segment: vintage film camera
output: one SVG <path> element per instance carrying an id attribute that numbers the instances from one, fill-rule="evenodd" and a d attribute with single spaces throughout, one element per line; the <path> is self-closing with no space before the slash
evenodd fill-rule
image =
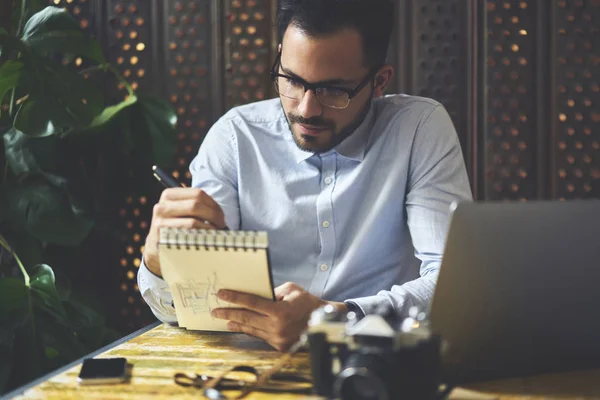
<path id="1" fill-rule="evenodd" d="M 376 314 L 368 315 L 358 321 L 354 312 L 340 314 L 331 304 L 316 310 L 311 314 L 309 325 L 304 337 L 309 349 L 313 379 L 313 391 L 320 396 L 345 400 L 364 399 L 384 400 L 391 399 L 431 400 L 444 397 L 449 390 L 438 394 L 438 376 L 441 341 L 439 337 L 431 333 L 427 323 L 426 316 L 415 307 L 411 308 L 408 318 L 400 321 L 390 308 L 379 309 Z"/>

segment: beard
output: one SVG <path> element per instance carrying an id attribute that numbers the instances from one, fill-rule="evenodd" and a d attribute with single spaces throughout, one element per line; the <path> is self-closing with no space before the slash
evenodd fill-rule
<path id="1" fill-rule="evenodd" d="M 302 150 L 319 154 L 327 152 L 340 144 L 356 130 L 364 121 L 369 111 L 373 99 L 371 94 L 367 102 L 352 121 L 344 127 L 338 128 L 334 121 L 327 120 L 319 116 L 307 118 L 291 113 L 286 113 L 282 105 L 294 141 L 298 148 Z M 294 124 L 306 125 L 322 130 L 317 136 L 305 135 L 294 132 Z"/>

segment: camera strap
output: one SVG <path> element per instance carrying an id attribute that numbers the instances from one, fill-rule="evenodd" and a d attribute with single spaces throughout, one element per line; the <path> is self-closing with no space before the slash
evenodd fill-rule
<path id="1" fill-rule="evenodd" d="M 299 340 L 268 370 L 260 374 L 255 384 L 254 385 L 250 385 L 242 391 L 242 393 L 235 399 L 242 399 L 250 393 L 255 390 L 259 390 L 271 377 L 282 369 L 285 365 L 289 363 L 293 355 L 297 352 L 302 348 L 304 344 L 303 340 Z"/>
<path id="2" fill-rule="evenodd" d="M 257 375 L 257 380 L 242 387 L 240 394 L 231 399 L 242 399 L 254 391 L 265 391 L 270 392 L 275 391 L 269 380 L 275 377 L 283 367 L 289 363 L 292 357 L 297 351 L 303 347 L 304 341 L 300 340 L 291 347 L 271 368 L 264 372 Z M 247 366 L 238 366 L 225 371 L 208 382 L 204 386 L 203 394 L 207 398 L 213 400 L 225 400 L 230 399 L 218 389 L 220 383 L 230 372 L 239 371 L 251 372 L 255 368 Z M 287 379 L 289 383 L 281 383 L 278 387 L 277 391 L 284 392 L 288 391 L 288 386 L 290 392 L 298 392 L 308 391 L 311 387 L 302 388 L 297 385 L 298 382 L 305 382 L 308 380 L 299 375 L 295 376 L 290 375 Z"/>

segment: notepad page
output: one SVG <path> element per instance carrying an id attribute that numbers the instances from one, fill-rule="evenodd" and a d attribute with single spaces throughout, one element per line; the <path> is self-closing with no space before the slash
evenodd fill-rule
<path id="1" fill-rule="evenodd" d="M 213 318 L 210 313 L 215 308 L 236 306 L 218 299 L 216 295 L 219 289 L 228 289 L 257 295 L 272 300 L 273 296 L 273 289 L 271 284 L 268 266 L 267 249 L 242 249 L 207 247 L 177 247 L 160 244 L 159 251 L 162 274 L 168 284 L 172 294 L 179 326 L 192 330 L 227 331 L 227 321 Z"/>

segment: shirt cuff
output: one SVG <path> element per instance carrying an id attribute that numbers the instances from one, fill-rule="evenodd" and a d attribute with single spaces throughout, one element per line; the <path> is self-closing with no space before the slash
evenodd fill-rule
<path id="1" fill-rule="evenodd" d="M 358 319 L 362 319 L 365 315 L 364 311 L 361 309 L 359 305 L 352 301 L 344 301 L 344 303 L 348 309 L 349 312 L 354 312 L 357 318 Z"/>
<path id="2" fill-rule="evenodd" d="M 141 294 L 155 316 L 163 322 L 173 324 L 177 322 L 176 315 L 171 293 L 165 280 L 152 273 L 146 266 L 142 258 L 137 276 L 138 286 Z"/>
<path id="3" fill-rule="evenodd" d="M 350 308 L 347 303 L 353 304 L 358 307 L 363 316 L 371 314 L 374 314 L 383 307 L 391 305 L 388 299 L 382 296 L 374 295 L 376 296 L 371 296 L 359 298 L 345 300 L 344 303 Z"/>

